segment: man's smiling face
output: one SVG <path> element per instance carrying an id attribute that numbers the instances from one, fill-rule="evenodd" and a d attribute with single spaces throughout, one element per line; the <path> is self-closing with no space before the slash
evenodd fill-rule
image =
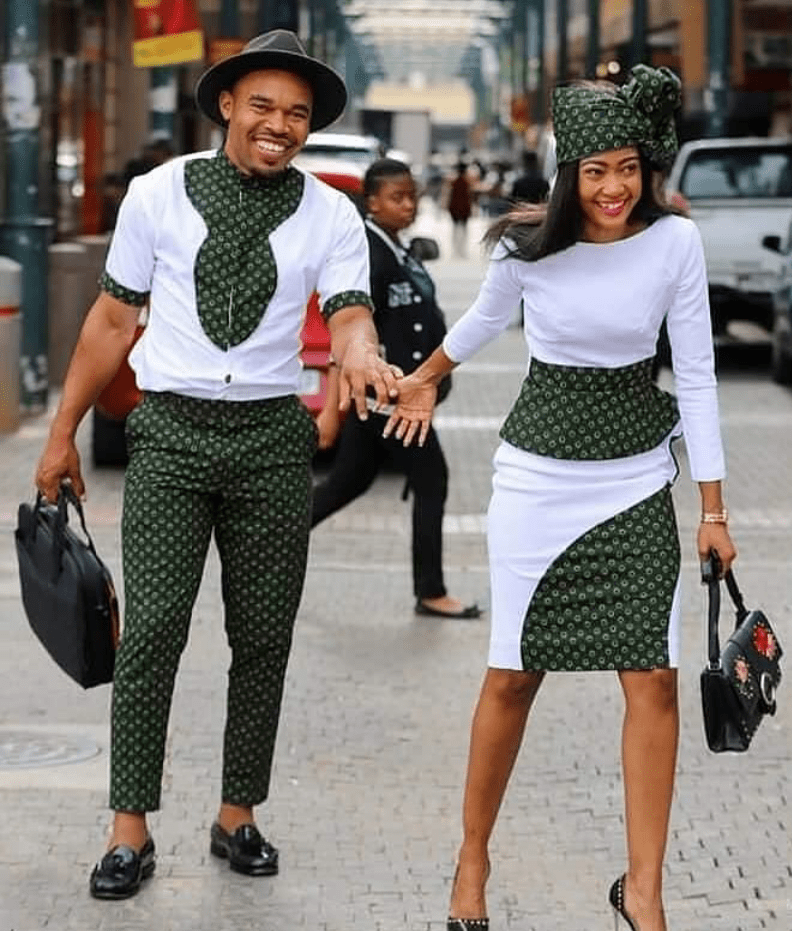
<path id="1" fill-rule="evenodd" d="M 225 90 L 220 93 L 219 104 L 221 114 L 228 122 L 225 151 L 229 159 L 243 174 L 268 176 L 282 172 L 303 146 L 309 133 L 312 104 L 312 90 L 305 81 L 291 72 L 268 69 L 249 73 L 238 80 L 231 90 Z"/>

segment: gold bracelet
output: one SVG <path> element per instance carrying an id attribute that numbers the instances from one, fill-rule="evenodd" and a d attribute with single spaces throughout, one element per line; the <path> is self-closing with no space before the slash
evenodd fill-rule
<path id="1" fill-rule="evenodd" d="M 701 516 L 701 523 L 708 524 L 728 524 L 728 510 L 724 507 L 720 512 L 703 512 Z"/>

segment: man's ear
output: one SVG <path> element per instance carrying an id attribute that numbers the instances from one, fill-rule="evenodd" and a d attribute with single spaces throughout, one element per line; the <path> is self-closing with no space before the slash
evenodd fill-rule
<path id="1" fill-rule="evenodd" d="M 227 121 L 229 120 L 230 112 L 232 107 L 233 99 L 231 92 L 225 89 L 220 92 L 218 99 L 218 106 L 221 116 Z"/>

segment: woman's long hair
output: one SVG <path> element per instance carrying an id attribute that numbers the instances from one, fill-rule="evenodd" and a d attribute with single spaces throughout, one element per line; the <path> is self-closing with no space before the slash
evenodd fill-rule
<path id="1" fill-rule="evenodd" d="M 509 256 L 529 261 L 536 261 L 569 248 L 581 239 L 584 217 L 580 206 L 578 180 L 579 160 L 560 166 L 549 200 L 546 204 L 529 204 L 516 207 L 491 225 L 484 236 L 484 242 L 491 247 L 504 239 Z M 676 212 L 660 200 L 662 176 L 639 150 L 642 180 L 642 193 L 630 215 L 630 222 L 650 225 L 661 217 Z"/>

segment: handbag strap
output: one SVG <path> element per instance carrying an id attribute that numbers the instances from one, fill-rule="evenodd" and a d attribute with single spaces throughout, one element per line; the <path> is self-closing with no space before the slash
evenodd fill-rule
<path id="1" fill-rule="evenodd" d="M 720 567 L 715 553 L 710 550 L 710 555 L 701 565 L 702 582 L 708 586 L 708 646 L 709 668 L 714 670 L 720 668 L 720 651 L 718 627 L 720 610 L 721 594 L 718 572 Z"/>
<path id="2" fill-rule="evenodd" d="M 701 565 L 702 582 L 708 586 L 709 601 L 708 608 L 708 648 L 710 668 L 715 669 L 720 666 L 720 651 L 718 626 L 721 600 L 720 577 L 720 562 L 716 552 L 711 550 L 708 558 Z M 722 577 L 736 610 L 735 631 L 749 614 L 733 573 L 730 568 Z"/>
<path id="3" fill-rule="evenodd" d="M 744 603 L 743 597 L 737 585 L 733 572 L 730 570 L 725 573 L 724 578 L 727 589 L 736 609 L 736 619 L 735 628 L 739 626 L 744 619 L 748 616 L 749 612 Z"/>

